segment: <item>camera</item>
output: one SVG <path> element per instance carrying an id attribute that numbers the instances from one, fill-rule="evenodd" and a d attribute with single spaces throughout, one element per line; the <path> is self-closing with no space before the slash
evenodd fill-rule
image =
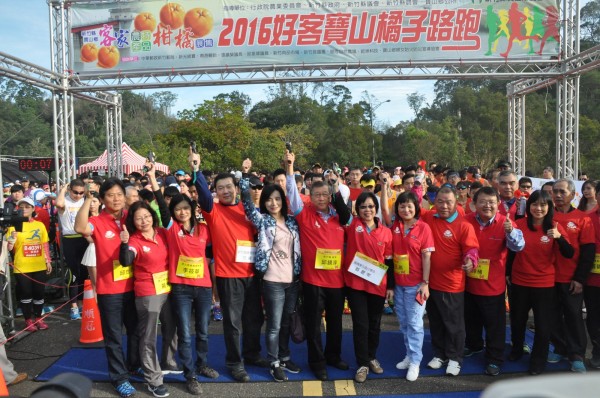
<path id="1" fill-rule="evenodd" d="M 6 203 L 4 208 L 0 208 L 0 228 L 5 229 L 11 226 L 13 226 L 17 232 L 22 232 L 22 224 L 27 221 L 27 218 L 22 216 L 22 211 L 15 209 L 14 204 L 10 203 Z"/>
<path id="2" fill-rule="evenodd" d="M 153 151 L 149 151 L 147 157 L 148 161 L 152 163 L 156 162 L 155 161 L 155 155 Z M 144 166 L 143 169 L 144 173 L 146 173 L 149 171 L 148 167 Z"/>
<path id="3" fill-rule="evenodd" d="M 286 148 L 289 153 L 292 153 L 292 143 L 290 142 L 286 142 L 285 145 Z M 288 163 L 291 164 L 291 161 L 288 160 Z"/>
<path id="4" fill-rule="evenodd" d="M 193 154 L 198 154 L 197 146 L 195 141 L 191 141 L 190 144 L 191 150 Z M 197 166 L 197 162 L 198 161 L 194 160 L 194 166 Z"/>

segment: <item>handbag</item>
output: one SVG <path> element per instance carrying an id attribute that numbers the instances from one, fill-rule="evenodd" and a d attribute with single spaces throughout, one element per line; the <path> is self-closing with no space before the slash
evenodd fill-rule
<path id="1" fill-rule="evenodd" d="M 303 343 L 306 339 L 306 333 L 303 316 L 302 300 L 299 297 L 297 302 L 295 311 L 291 314 L 290 319 L 290 336 L 292 341 L 297 344 Z"/>

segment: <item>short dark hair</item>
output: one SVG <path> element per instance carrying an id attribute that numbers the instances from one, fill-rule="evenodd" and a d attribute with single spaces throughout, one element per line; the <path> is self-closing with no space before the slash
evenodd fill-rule
<path id="1" fill-rule="evenodd" d="M 11 186 L 10 193 L 12 193 L 20 191 L 24 192 L 25 190 L 23 186 L 19 184 L 14 184 L 16 185 Z"/>
<path id="2" fill-rule="evenodd" d="M 141 209 L 145 209 L 150 212 L 153 220 L 153 227 L 156 228 L 159 226 L 159 221 L 158 216 L 152 207 L 147 203 L 143 201 L 136 201 L 129 209 L 128 214 L 125 222 L 127 229 L 130 234 L 133 234 L 136 230 L 134 223 L 134 217 L 136 212 Z"/>
<path id="3" fill-rule="evenodd" d="M 312 190 L 318 188 L 320 188 L 324 186 L 328 187 L 330 195 L 332 193 L 332 189 L 330 185 L 324 181 L 317 181 L 312 184 L 311 193 L 312 196 Z"/>
<path id="4" fill-rule="evenodd" d="M 99 197 L 103 199 L 105 196 L 106 192 L 116 186 L 118 186 L 121 190 L 124 196 L 126 194 L 125 187 L 122 181 L 119 179 L 115 177 L 110 177 L 102 183 L 102 184 L 99 191 Z"/>
<path id="5" fill-rule="evenodd" d="M 233 174 L 223 172 L 225 173 L 220 173 L 214 178 L 213 182 L 213 186 L 216 187 L 217 184 L 220 180 L 231 179 L 233 184 L 236 185 L 235 177 Z"/>
<path id="6" fill-rule="evenodd" d="M 376 195 L 372 192 L 365 191 L 360 194 L 357 198 L 355 204 L 355 209 L 357 209 L 369 198 L 373 200 L 375 207 L 375 211 L 378 212 L 379 210 L 379 202 Z"/>
<path id="7" fill-rule="evenodd" d="M 281 213 L 286 218 L 288 214 L 288 208 L 285 193 L 279 185 L 275 184 L 270 184 L 263 187 L 259 200 L 259 209 L 261 213 L 268 214 L 268 211 L 266 207 L 266 203 L 274 191 L 279 192 L 282 200 L 282 204 Z"/>
<path id="8" fill-rule="evenodd" d="M 418 198 L 414 192 L 404 192 L 398 196 L 395 202 L 394 206 L 394 210 L 396 219 L 401 219 L 400 214 L 399 216 L 398 209 L 400 204 L 408 203 L 412 203 L 415 207 L 415 218 L 419 220 L 420 214 L 420 206 Z"/>
<path id="9" fill-rule="evenodd" d="M 408 179 L 413 178 L 413 180 L 416 176 L 413 174 L 405 174 L 402 178 L 402 184 L 404 184 Z"/>
<path id="10" fill-rule="evenodd" d="M 73 189 L 75 187 L 85 187 L 85 183 L 80 179 L 74 179 L 70 182 L 69 187 L 71 189 Z M 97 185 L 101 185 L 103 183 L 101 182 Z"/>
<path id="11" fill-rule="evenodd" d="M 167 197 L 173 198 L 178 195 L 180 194 L 180 192 L 178 188 L 174 186 L 167 186 L 164 191 L 164 196 Z"/>
<path id="12" fill-rule="evenodd" d="M 280 168 L 275 170 L 272 175 L 274 180 L 277 176 L 282 175 L 286 176 L 286 173 L 284 169 Z"/>
<path id="13" fill-rule="evenodd" d="M 155 198 L 153 192 L 149 190 L 144 188 L 139 191 L 139 195 L 141 199 L 147 202 L 151 202 L 154 201 Z"/>
<path id="14" fill-rule="evenodd" d="M 519 187 L 522 183 L 526 183 L 533 184 L 531 178 L 527 177 L 521 177 L 518 182 Z"/>
<path id="15" fill-rule="evenodd" d="M 500 198 L 498 192 L 492 187 L 487 186 L 479 189 L 474 196 L 473 201 L 473 202 L 477 202 L 478 197 L 481 195 L 485 195 L 492 196 L 496 197 L 499 202 Z"/>

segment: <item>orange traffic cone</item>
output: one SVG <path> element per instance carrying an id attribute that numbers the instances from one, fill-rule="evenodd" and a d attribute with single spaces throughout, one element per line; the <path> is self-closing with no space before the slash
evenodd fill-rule
<path id="1" fill-rule="evenodd" d="M 95 298 L 91 282 L 88 278 L 84 284 L 82 320 L 80 342 L 83 343 L 95 343 L 103 340 L 99 310 Z"/>
<path id="2" fill-rule="evenodd" d="M 2 370 L 0 370 L 0 396 L 4 397 L 5 396 L 9 396 L 9 392 L 8 391 L 6 382 Z"/>

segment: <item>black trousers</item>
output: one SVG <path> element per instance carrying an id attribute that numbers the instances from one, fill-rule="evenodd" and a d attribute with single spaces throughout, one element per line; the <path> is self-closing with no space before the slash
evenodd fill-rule
<path id="1" fill-rule="evenodd" d="M 376 359 L 376 354 L 379 343 L 381 327 L 380 327 L 385 297 L 350 288 L 346 288 L 347 295 L 353 323 L 353 340 L 356 359 L 358 366 L 367 366 L 371 360 Z"/>
<path id="2" fill-rule="evenodd" d="M 62 251 L 67 265 L 71 273 L 71 277 L 69 283 L 69 298 L 73 299 L 79 295 L 83 290 L 84 281 L 89 278 L 87 267 L 81 264 L 82 259 L 89 244 L 87 240 L 83 237 L 71 238 L 62 237 L 63 247 Z M 82 296 L 79 298 L 80 302 L 83 298 Z"/>
<path id="3" fill-rule="evenodd" d="M 452 293 L 430 289 L 430 297 L 427 301 L 427 314 L 429 319 L 433 350 L 435 356 L 444 360 L 449 359 L 462 364 L 466 332 L 465 333 L 464 310 L 464 292 Z"/>
<path id="4" fill-rule="evenodd" d="M 232 371 L 244 369 L 243 360 L 254 361 L 260 359 L 261 346 L 260 341 L 260 333 L 264 318 L 261 301 L 260 290 L 260 279 L 256 277 L 240 278 L 229 278 L 217 277 L 216 282 L 223 314 L 223 326 L 226 351 L 226 366 Z M 240 347 L 240 335 L 243 339 Z"/>
<path id="5" fill-rule="evenodd" d="M 485 327 L 485 358 L 487 362 L 500 366 L 503 362 L 505 344 L 506 332 L 505 297 L 504 293 L 496 296 L 488 296 L 474 295 L 465 291 L 465 322 L 466 336 L 465 345 L 472 350 L 478 351 L 484 348 L 483 331 Z"/>
<path id="6" fill-rule="evenodd" d="M 585 358 L 587 339 L 585 331 L 585 326 L 582 314 L 583 293 L 573 295 L 569 291 L 570 283 L 556 283 L 555 287 L 557 303 L 557 310 L 555 313 L 555 325 L 552 329 L 551 340 L 555 347 L 555 353 L 566 356 L 572 361 L 578 360 L 582 362 Z"/>
<path id="7" fill-rule="evenodd" d="M 513 283 L 512 286 L 510 300 L 511 332 L 512 348 L 514 352 L 522 352 L 526 328 L 530 309 L 533 310 L 535 326 L 534 342 L 530 360 L 530 370 L 541 371 L 545 369 L 549 346 L 551 330 L 553 323 L 554 316 L 553 312 L 556 311 L 556 304 L 554 287 L 542 288 L 530 287 L 518 285 Z"/>
<path id="8" fill-rule="evenodd" d="M 590 286 L 584 286 L 584 294 L 587 313 L 586 322 L 588 332 L 592 345 L 592 356 L 595 358 L 600 358 L 600 287 Z"/>
<path id="9" fill-rule="evenodd" d="M 342 317 L 344 301 L 344 288 L 329 288 L 321 287 L 303 282 L 305 322 L 308 352 L 308 359 L 309 365 L 312 370 L 320 370 L 325 369 L 327 362 L 338 362 L 341 358 L 342 324 Z M 326 321 L 326 343 L 325 350 L 323 350 L 321 335 L 321 321 L 323 309 L 326 311 L 325 319 Z"/>
<path id="10" fill-rule="evenodd" d="M 47 278 L 46 271 L 34 271 L 36 272 L 22 273 L 14 273 L 16 281 L 16 287 L 19 294 L 20 306 L 23 312 L 24 319 L 40 318 L 42 314 L 44 303 L 45 282 Z"/>

